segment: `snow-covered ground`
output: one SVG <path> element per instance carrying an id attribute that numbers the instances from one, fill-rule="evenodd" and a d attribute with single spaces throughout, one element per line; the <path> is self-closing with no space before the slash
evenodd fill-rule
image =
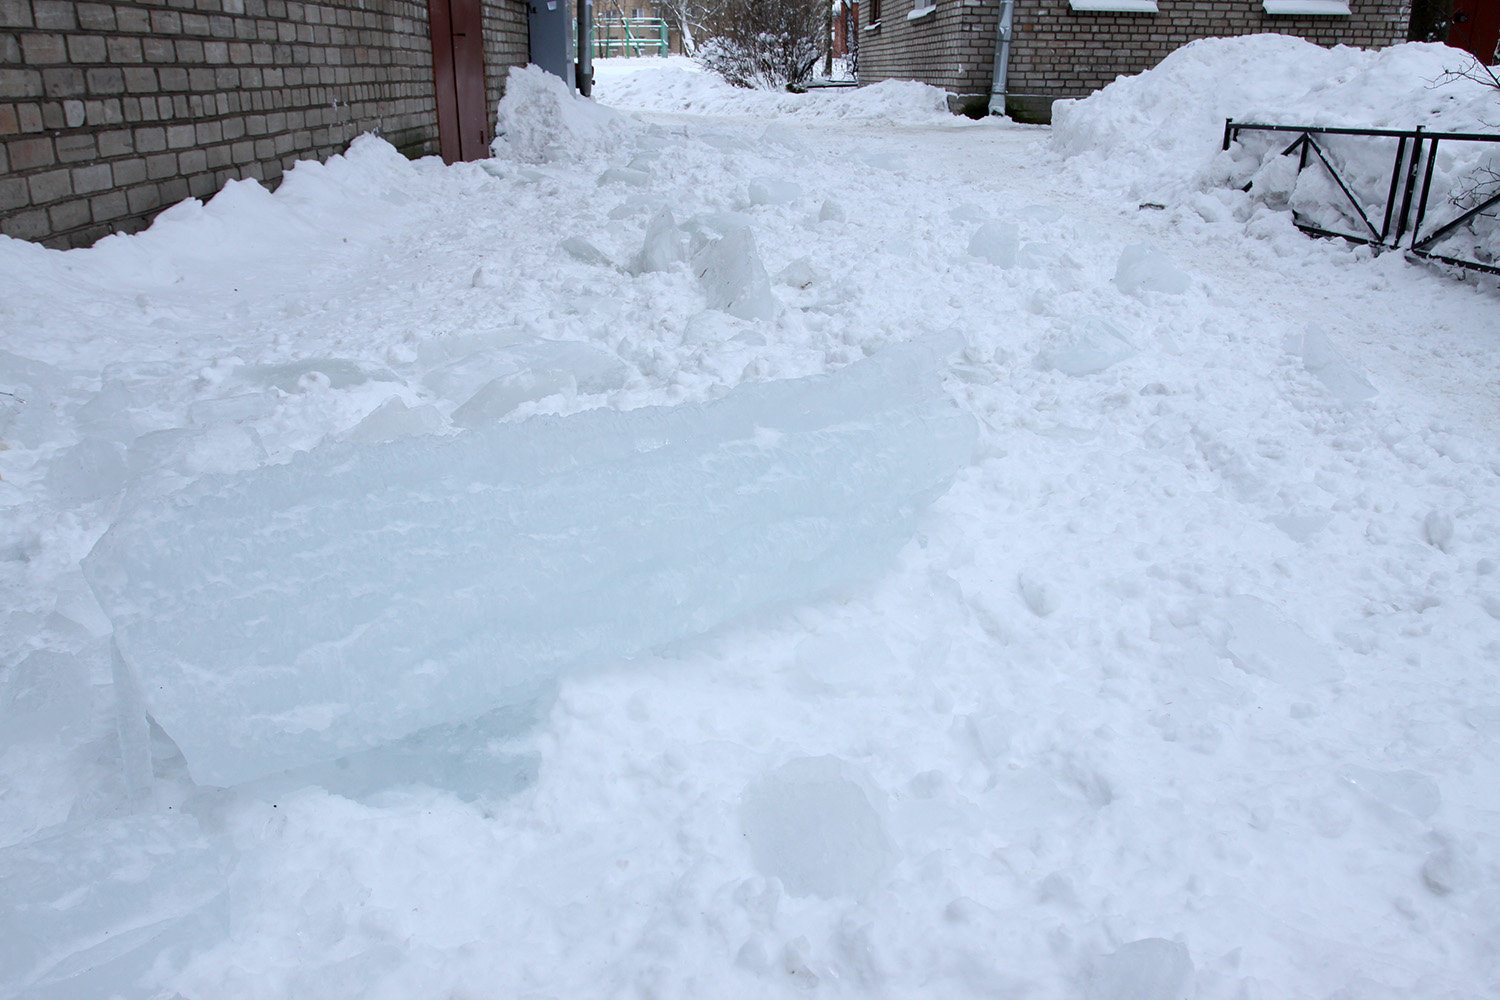
<path id="1" fill-rule="evenodd" d="M 1128 198 L 1130 162 L 1049 146 L 1050 130 L 949 118 L 914 84 L 852 94 L 740 95 L 658 63 L 639 74 L 600 72 L 599 97 L 625 114 L 572 105 L 529 74 L 513 82 L 495 160 L 446 168 L 362 138 L 345 158 L 297 167 L 273 197 L 249 182 L 170 211 L 147 233 L 65 253 L 0 241 L 0 996 L 250 998 L 838 996 L 1100 1000 L 1470 998 L 1500 991 L 1500 291 L 1386 256 L 1310 239 L 1243 193 L 1186 186 L 1160 210 Z M 268 637 L 317 652 L 322 689 L 271 661 L 262 680 L 214 673 Z M 447 703 L 433 721 L 385 671 L 402 657 Z M 386 600 L 415 639 L 338 631 Z M 499 629 L 534 644 L 514 656 L 465 641 Z M 536 675 L 501 691 L 482 676 L 486 658 Z M 512 544 L 483 511 L 489 495 L 526 535 Z M 518 594 L 525 614 L 476 607 L 500 588 Z M 250 774 L 226 790 L 192 777 Z"/>

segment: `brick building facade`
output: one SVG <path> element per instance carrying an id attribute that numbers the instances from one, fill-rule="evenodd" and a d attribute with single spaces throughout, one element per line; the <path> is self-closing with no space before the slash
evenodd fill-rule
<path id="1" fill-rule="evenodd" d="M 142 229 L 162 209 L 188 196 L 210 196 L 231 178 L 255 178 L 273 186 L 296 160 L 339 154 L 358 133 L 375 131 L 410 156 L 439 152 L 436 85 L 428 0 L 0 0 L 0 233 L 61 247 L 86 245 L 111 232 Z M 484 93 L 492 118 L 508 66 L 527 62 L 528 30 L 526 0 L 478 0 L 483 27 Z"/>
<path id="2" fill-rule="evenodd" d="M 1384 46 L 1406 39 L 1410 0 L 1347 0 L 1348 12 L 1333 15 L 1279 14 L 1270 11 L 1318 6 L 1337 11 L 1337 1 L 1318 4 L 1262 0 L 1131 0 L 1015 0 L 1012 47 L 1007 86 L 1007 112 L 1024 120 L 1048 120 L 1053 100 L 1086 95 L 1121 76 L 1149 69 L 1179 46 L 1195 39 L 1269 32 L 1294 35 L 1322 45 Z M 918 80 L 948 90 L 953 110 L 982 111 L 989 100 L 1000 0 L 863 0 L 859 44 L 859 82 L 865 84 L 893 78 Z M 1156 11 L 1083 10 L 1079 7 L 1157 7 Z"/>

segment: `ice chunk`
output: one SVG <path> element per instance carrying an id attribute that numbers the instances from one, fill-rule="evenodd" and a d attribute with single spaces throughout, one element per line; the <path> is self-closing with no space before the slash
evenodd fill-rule
<path id="1" fill-rule="evenodd" d="M 1360 371 L 1341 354 L 1326 335 L 1313 329 L 1303 336 L 1300 351 L 1303 363 L 1307 371 L 1319 379 L 1332 395 L 1346 403 L 1356 403 L 1374 396 L 1378 391 Z"/>
<path id="2" fill-rule="evenodd" d="M 647 227 L 642 248 L 632 261 L 630 268 L 632 273 L 638 275 L 646 273 L 667 270 L 686 259 L 686 251 L 683 235 L 677 226 L 670 210 L 663 207 L 651 220 Z"/>
<path id="3" fill-rule="evenodd" d="M 222 862 L 191 817 L 170 813 L 80 825 L 0 851 L 0 995 L 67 998 L 128 995 L 127 990 L 167 947 L 210 942 L 224 931 L 221 901 L 226 888 Z"/>
<path id="4" fill-rule="evenodd" d="M 750 183 L 748 190 L 749 201 L 752 206 L 775 206 L 788 204 L 802 196 L 801 188 L 795 183 L 777 178 L 763 178 Z"/>
<path id="5" fill-rule="evenodd" d="M 1075 378 L 1097 373 L 1133 356 L 1137 352 L 1125 335 L 1111 323 L 1096 317 L 1083 320 L 1063 335 L 1056 337 L 1037 357 L 1037 365 L 1044 369 L 1054 369 Z"/>
<path id="6" fill-rule="evenodd" d="M 604 252 L 584 238 L 575 236 L 563 240 L 559 247 L 580 262 L 592 265 L 605 267 L 612 266 L 612 262 Z"/>
<path id="7" fill-rule="evenodd" d="M 821 377 L 743 386 L 712 405 L 583 413 L 496 424 L 452 438 L 415 438 L 372 447 L 335 443 L 246 474 L 204 478 L 175 496 L 134 508 L 109 530 L 85 561 L 85 574 L 114 626 L 114 640 L 152 718 L 176 741 L 195 780 L 220 786 L 373 747 L 431 726 L 467 719 L 513 701 L 517 691 L 567 670 L 703 632 L 749 609 L 803 599 L 876 573 L 908 539 L 916 514 L 945 490 L 972 450 L 974 424 L 941 390 L 934 347 L 908 344 Z"/>
<path id="8" fill-rule="evenodd" d="M 1428 820 L 1439 810 L 1442 800 L 1440 790 L 1431 778 L 1411 770 L 1381 771 L 1349 764 L 1340 772 L 1345 781 L 1377 802 L 1402 811 L 1420 820 Z"/>
<path id="9" fill-rule="evenodd" d="M 1324 648 L 1299 628 L 1286 620 L 1267 602 L 1248 596 L 1236 596 L 1224 602 L 1222 613 L 1230 630 L 1223 650 L 1235 665 L 1246 672 L 1284 683 L 1294 683 L 1339 680 L 1344 673 Z"/>
<path id="10" fill-rule="evenodd" d="M 429 373 L 423 384 L 442 397 L 457 402 L 467 402 L 483 387 L 498 378 L 542 374 L 551 377 L 558 385 L 571 384 L 582 394 L 595 394 L 613 391 L 624 385 L 630 374 L 628 367 L 619 357 L 590 343 L 574 341 L 540 341 L 499 350 L 477 351 Z"/>
<path id="11" fill-rule="evenodd" d="M 981 225 L 972 236 L 968 246 L 968 254 L 979 257 L 994 265 L 1004 268 L 1013 267 L 1016 263 L 1020 245 L 1019 227 L 1012 223 L 990 221 Z"/>
<path id="12" fill-rule="evenodd" d="M 339 390 L 373 381 L 398 381 L 397 376 L 389 370 L 371 367 L 354 360 L 341 358 L 322 358 L 276 364 L 248 365 L 236 370 L 236 377 L 249 382 L 276 388 L 287 393 L 303 392 L 320 386 Z"/>
<path id="13" fill-rule="evenodd" d="M 443 428 L 444 420 L 438 410 L 430 404 L 419 404 L 411 408 L 399 396 L 393 396 L 365 417 L 348 435 L 348 441 L 364 444 L 377 444 L 404 438 L 436 433 Z"/>
<path id="14" fill-rule="evenodd" d="M 545 370 L 520 371 L 495 378 L 483 386 L 452 414 L 453 423 L 459 427 L 474 428 L 509 414 L 523 403 L 540 400 L 552 395 L 569 393 L 575 390 L 575 383 L 565 371 Z"/>
<path id="15" fill-rule="evenodd" d="M 1184 294 L 1190 286 L 1189 278 L 1165 255 L 1154 248 L 1144 244 L 1134 244 L 1125 248 L 1118 261 L 1114 282 L 1120 290 L 1129 293 L 1152 291 L 1174 294 Z"/>
<path id="16" fill-rule="evenodd" d="M 748 228 L 738 228 L 719 239 L 709 242 L 695 255 L 694 262 L 695 272 L 706 295 L 708 308 L 723 310 L 744 320 L 771 320 L 780 312 L 780 304 L 771 289 L 769 277 L 757 249 L 753 235 Z"/>
<path id="17" fill-rule="evenodd" d="M 11 669 L 0 674 L 0 739 L 5 743 L 36 740 L 67 739 L 83 732 L 91 721 L 93 712 L 93 693 L 89 660 L 77 655 L 54 650 L 36 650 Z"/>
<path id="18" fill-rule="evenodd" d="M 841 204 L 833 199 L 826 199 L 821 205 L 818 218 L 820 222 L 836 222 L 841 223 L 846 221 L 846 214 Z"/>
<path id="19" fill-rule="evenodd" d="M 892 849 L 883 818 L 848 764 L 833 755 L 794 759 L 752 783 L 742 795 L 741 822 L 755 867 L 763 876 L 779 878 L 792 896 L 856 896 L 872 888 L 892 863 Z"/>
<path id="20" fill-rule="evenodd" d="M 1084 996 L 1089 1000 L 1185 1000 L 1192 992 L 1194 969 L 1188 950 L 1183 944 L 1160 938 L 1147 938 L 1122 945 L 1119 949 L 1094 961 L 1085 976 Z"/>
<path id="21" fill-rule="evenodd" d="M 621 184 L 638 187 L 646 187 L 650 181 L 650 175 L 645 171 L 623 167 L 613 167 L 605 170 L 599 177 L 597 182 L 600 187 L 609 184 Z"/>
<path id="22" fill-rule="evenodd" d="M 63 451 L 55 457 L 47 472 L 46 483 L 57 495 L 67 500 L 88 502 L 114 495 L 123 489 L 128 478 L 128 470 L 124 448 L 117 442 L 97 437 L 86 437 L 75 445 Z"/>
<path id="23" fill-rule="evenodd" d="M 1423 534 L 1427 541 L 1433 546 L 1444 552 L 1450 551 L 1454 534 L 1454 523 L 1450 514 L 1436 510 L 1432 510 L 1425 516 L 1423 524 Z"/>

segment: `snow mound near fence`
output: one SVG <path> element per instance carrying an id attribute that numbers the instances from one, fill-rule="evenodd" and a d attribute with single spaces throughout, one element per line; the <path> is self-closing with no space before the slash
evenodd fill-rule
<path id="1" fill-rule="evenodd" d="M 1087 98 L 1054 105 L 1053 149 L 1072 161 L 1094 184 L 1138 198 L 1170 204 L 1227 180 L 1223 164 L 1217 162 L 1225 120 L 1351 127 L 1495 132 L 1500 129 L 1500 91 L 1463 79 L 1444 81 L 1445 75 L 1475 63 L 1466 53 L 1441 44 L 1409 43 L 1372 51 L 1340 46 L 1330 50 L 1290 36 L 1262 34 L 1235 38 L 1199 40 L 1178 49 L 1150 71 L 1120 79 Z"/>
<path id="2" fill-rule="evenodd" d="M 880 121 L 922 123 L 936 118 L 947 119 L 946 93 L 941 89 L 909 81 L 886 81 L 866 87 L 817 89 L 802 94 L 734 87 L 716 75 L 666 65 L 619 76 L 602 73 L 596 84 L 596 95 L 601 101 L 620 108 L 663 113 L 745 116 L 791 116 L 801 120 Z"/>

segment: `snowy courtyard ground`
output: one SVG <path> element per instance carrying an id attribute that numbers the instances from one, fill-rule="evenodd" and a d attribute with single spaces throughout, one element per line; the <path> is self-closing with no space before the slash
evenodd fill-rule
<path id="1" fill-rule="evenodd" d="M 604 71 L 598 97 L 622 117 L 536 103 L 511 112 L 508 149 L 483 164 L 412 163 L 368 138 L 330 165 L 299 165 L 273 197 L 249 182 L 168 212 L 148 233 L 66 253 L 0 243 L 0 682 L 0 996 L 246 998 L 718 998 L 788 996 L 1098 1000 L 1456 1000 L 1500 993 L 1500 295 L 1495 284 L 1304 237 L 1276 211 L 1237 219 L 1227 195 L 1147 207 L 1051 149 L 1049 129 L 947 117 L 919 87 L 855 96 L 703 95 L 684 75 Z M 347 454 L 551 414 L 715 403 L 753 385 L 837 372 L 906 343 L 939 353 L 942 394 L 978 428 L 969 457 L 880 568 L 813 599 L 773 602 L 693 636 L 542 679 L 523 701 L 404 749 L 217 789 L 195 784 L 168 731 L 153 734 L 154 778 L 134 789 L 123 777 L 107 619 L 79 566 L 109 526 L 208 474 L 244 475 L 342 441 Z M 721 304 L 689 254 L 747 227 L 770 284 Z M 333 567 L 283 582 L 314 604 L 350 581 Z M 435 559 L 388 583 L 395 594 L 446 572 Z"/>

